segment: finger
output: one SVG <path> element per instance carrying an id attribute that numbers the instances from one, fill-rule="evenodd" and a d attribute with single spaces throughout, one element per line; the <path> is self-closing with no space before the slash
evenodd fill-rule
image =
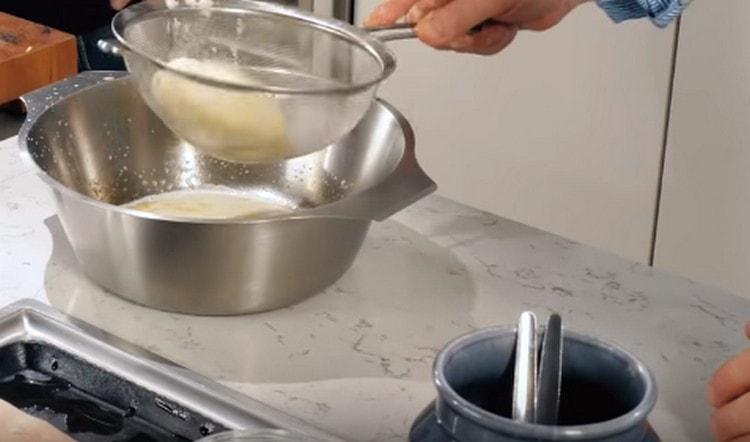
<path id="1" fill-rule="evenodd" d="M 511 25 L 497 24 L 493 24 L 484 26 L 481 31 L 475 34 L 462 36 L 450 43 L 450 48 L 457 52 L 472 53 L 482 55 L 490 55 L 498 53 L 510 44 L 514 39 L 517 34 L 517 27 Z"/>
<path id="2" fill-rule="evenodd" d="M 394 24 L 399 19 L 407 13 L 407 11 L 419 0 L 387 0 L 372 11 L 365 21 L 365 26 L 375 27 L 376 26 L 384 26 Z"/>
<path id="3" fill-rule="evenodd" d="M 418 23 L 417 32 L 421 39 L 429 45 L 439 47 L 447 45 L 453 40 L 468 33 L 475 26 L 492 17 L 499 15 L 508 8 L 509 4 L 518 0 L 454 0 L 444 6 L 429 13 Z"/>
<path id="4" fill-rule="evenodd" d="M 122 9 L 131 1 L 129 0 L 110 0 L 110 4 L 113 9 L 118 10 Z"/>
<path id="5" fill-rule="evenodd" d="M 709 385 L 709 402 L 715 407 L 719 407 L 729 402 L 750 390 L 750 350 L 746 350 L 725 363 L 716 371 Z"/>
<path id="6" fill-rule="evenodd" d="M 744 435 L 737 438 L 732 439 L 730 442 L 750 442 L 750 434 L 746 435 Z"/>
<path id="7" fill-rule="evenodd" d="M 406 18 L 409 23 L 416 23 L 425 17 L 430 12 L 447 4 L 454 0 L 420 0 L 412 6 L 407 13 Z"/>
<path id="8" fill-rule="evenodd" d="M 750 435 L 750 393 L 746 393 L 733 401 L 716 410 L 711 419 L 711 426 L 715 437 L 720 441 L 729 441 L 735 438 Z"/>
<path id="9" fill-rule="evenodd" d="M 745 334 L 750 340 L 750 321 L 746 323 L 745 328 Z"/>

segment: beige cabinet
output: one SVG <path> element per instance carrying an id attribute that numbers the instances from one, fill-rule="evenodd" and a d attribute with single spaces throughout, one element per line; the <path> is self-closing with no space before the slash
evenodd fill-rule
<path id="1" fill-rule="evenodd" d="M 683 17 L 680 35 L 674 89 L 674 94 L 665 161 L 664 179 L 655 255 L 655 266 L 672 270 L 699 280 L 715 284 L 750 298 L 750 33 L 746 24 L 750 18 L 750 3 L 745 0 L 695 1 Z"/>
<path id="2" fill-rule="evenodd" d="M 440 186 L 439 192 L 459 201 L 644 262 L 648 260 L 651 247 L 674 30 L 660 30 L 645 21 L 614 26 L 594 4 L 583 6 L 571 17 L 546 35 L 525 31 L 505 54 L 487 58 L 434 51 L 414 41 L 391 43 L 400 63 L 398 69 L 379 94 L 396 105 L 415 126 L 419 159 Z M 361 0 L 355 3 L 356 20 L 359 24 L 378 0 Z"/>
<path id="3" fill-rule="evenodd" d="M 506 53 L 487 58 L 432 51 L 413 41 L 390 44 L 399 58 L 399 68 L 379 93 L 403 111 L 416 128 L 419 156 L 426 169 L 438 181 L 442 195 L 647 263 L 652 250 L 656 266 L 750 297 L 750 36 L 746 24 L 750 16 L 750 2 L 741 0 L 694 2 L 682 19 L 675 70 L 671 115 L 666 116 L 675 27 L 660 31 L 645 21 L 614 26 L 593 4 L 581 8 L 561 26 L 545 35 L 524 32 Z M 377 0 L 357 0 L 355 10 L 358 23 L 377 4 Z"/>

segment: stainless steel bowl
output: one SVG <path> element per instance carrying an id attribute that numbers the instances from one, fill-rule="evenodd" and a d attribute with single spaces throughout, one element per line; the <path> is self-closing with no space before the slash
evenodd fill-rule
<path id="1" fill-rule="evenodd" d="M 434 190 L 435 184 L 423 173 L 414 156 L 414 139 L 410 126 L 397 111 L 384 102 L 375 102 L 361 123 L 341 141 L 313 154 L 274 163 L 242 164 L 224 162 L 200 154 L 165 127 L 140 98 L 130 78 L 108 73 L 86 73 L 23 97 L 29 115 L 19 135 L 21 148 L 53 190 L 61 223 L 84 272 L 99 285 L 137 303 L 164 310 L 196 314 L 236 314 L 273 309 L 293 304 L 331 285 L 351 266 L 372 221 L 384 219 Z M 275 199 L 299 207 L 291 215 L 268 219 L 214 221 L 160 217 L 124 208 L 121 204 L 164 191 L 193 188 L 208 184 L 221 185 Z"/>

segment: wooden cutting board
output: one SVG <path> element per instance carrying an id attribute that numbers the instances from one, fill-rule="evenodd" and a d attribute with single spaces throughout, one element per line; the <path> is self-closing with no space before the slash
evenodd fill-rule
<path id="1" fill-rule="evenodd" d="M 25 93 L 71 76 L 77 74 L 77 49 L 76 38 L 72 35 L 35 23 L 0 12 L 0 105 L 16 99 Z"/>

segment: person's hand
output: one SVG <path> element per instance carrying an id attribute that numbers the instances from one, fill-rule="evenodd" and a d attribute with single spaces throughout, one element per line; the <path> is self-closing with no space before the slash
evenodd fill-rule
<path id="1" fill-rule="evenodd" d="M 112 8 L 116 10 L 120 10 L 127 6 L 132 0 L 110 0 L 110 4 Z"/>
<path id="2" fill-rule="evenodd" d="M 409 23 L 416 23 L 416 31 L 419 38 L 429 45 L 439 49 L 450 49 L 460 52 L 468 52 L 487 55 L 499 52 L 512 42 L 519 29 L 545 30 L 557 24 L 575 7 L 589 0 L 387 0 L 373 11 L 365 24 L 372 27 L 392 25 L 404 15 Z M 483 25 L 477 32 L 471 32 L 479 24 Z"/>
<path id="3" fill-rule="evenodd" d="M 708 386 L 708 394 L 709 402 L 715 409 L 711 419 L 711 424 L 714 435 L 719 441 L 750 442 L 750 348 L 722 365 L 715 373 Z M 750 321 L 745 328 L 745 335 L 750 339 Z"/>
<path id="4" fill-rule="evenodd" d="M 22 412 L 18 409 L 7 402 L 0 400 L 0 439 L 4 442 L 75 442 L 61 432 L 56 429 L 46 422 Z"/>

